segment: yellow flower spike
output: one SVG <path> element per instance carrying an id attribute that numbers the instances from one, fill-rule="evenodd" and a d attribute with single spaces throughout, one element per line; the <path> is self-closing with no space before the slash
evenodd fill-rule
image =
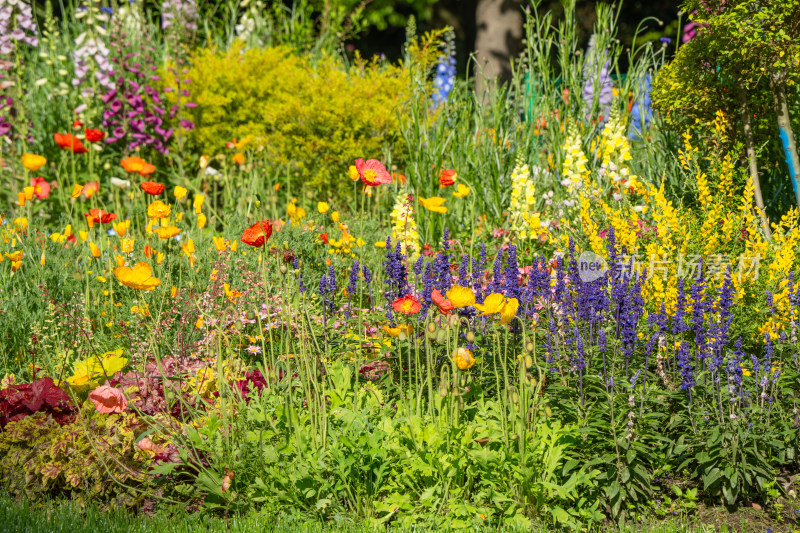
<path id="1" fill-rule="evenodd" d="M 318 212 L 322 214 L 328 213 L 329 207 L 328 203 L 324 202 L 318 202 L 317 207 Z"/>
<path id="2" fill-rule="evenodd" d="M 114 269 L 114 274 L 120 283 L 130 288 L 147 291 L 153 290 L 162 282 L 153 276 L 152 266 L 145 262 L 139 262 L 133 267 L 120 266 Z"/>
<path id="3" fill-rule="evenodd" d="M 125 261 L 123 257 L 119 255 L 115 255 L 115 261 L 118 267 L 124 267 L 125 265 Z"/>
<path id="4" fill-rule="evenodd" d="M 8 259 L 13 262 L 18 262 L 22 260 L 24 255 L 24 251 L 23 250 L 19 250 L 11 253 L 6 253 L 5 256 Z"/>
<path id="5" fill-rule="evenodd" d="M 440 197 L 433 197 L 425 199 L 426 198 L 419 197 L 419 201 L 422 206 L 426 209 L 433 212 L 443 214 L 447 212 L 447 208 L 443 205 L 446 200 Z"/>
<path id="6" fill-rule="evenodd" d="M 470 192 L 471 189 L 465 185 L 460 183 L 457 187 L 456 191 L 453 192 L 453 196 L 457 197 L 462 198 L 466 197 Z"/>
<path id="7" fill-rule="evenodd" d="M 44 156 L 27 153 L 21 157 L 21 160 L 23 167 L 32 172 L 36 172 L 43 166 L 47 163 L 47 159 Z"/>
<path id="8" fill-rule="evenodd" d="M 88 238 L 88 231 L 83 230 L 79 230 L 78 236 L 82 242 L 86 242 L 86 241 Z"/>
<path id="9" fill-rule="evenodd" d="M 197 226 L 202 229 L 206 226 L 207 222 L 207 218 L 205 214 L 201 213 L 198 215 L 197 222 Z"/>
<path id="10" fill-rule="evenodd" d="M 29 201 L 32 200 L 35 192 L 35 187 L 31 186 L 28 186 L 23 188 L 25 199 Z"/>
<path id="11" fill-rule="evenodd" d="M 24 207 L 26 202 L 25 193 L 23 192 L 19 192 L 21 193 L 17 193 L 18 203 L 19 207 Z"/>
<path id="12" fill-rule="evenodd" d="M 72 189 L 71 196 L 74 199 L 76 199 L 80 196 L 83 191 L 83 186 L 79 184 L 74 184 Z"/>
<path id="13" fill-rule="evenodd" d="M 453 286 L 446 294 L 447 299 L 450 300 L 455 308 L 462 308 L 473 305 L 475 302 L 475 295 L 471 289 L 467 287 L 457 286 Z"/>
<path id="14" fill-rule="evenodd" d="M 195 194 L 194 198 L 193 199 L 193 207 L 195 211 L 196 214 L 200 214 L 202 209 L 202 207 L 204 204 L 205 196 L 202 194 Z"/>
<path id="15" fill-rule="evenodd" d="M 187 190 L 186 188 L 180 186 L 176 186 L 174 189 L 173 193 L 177 201 L 181 201 L 186 195 L 188 191 Z"/>
<path id="16" fill-rule="evenodd" d="M 94 243 L 93 242 L 89 242 L 89 247 L 91 256 L 94 258 L 98 258 L 102 255 L 101 254 L 99 247 Z"/>
<path id="17" fill-rule="evenodd" d="M 156 263 L 157 265 L 161 265 L 163 261 L 164 257 L 164 255 L 162 252 L 158 252 L 157 255 L 156 259 Z"/>
<path id="18" fill-rule="evenodd" d="M 339 219 L 339 213 L 338 211 L 335 211 L 331 212 L 331 218 L 334 223 L 338 223 Z"/>

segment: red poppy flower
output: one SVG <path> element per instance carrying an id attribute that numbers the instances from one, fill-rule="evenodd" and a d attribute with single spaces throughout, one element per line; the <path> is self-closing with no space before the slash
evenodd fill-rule
<path id="1" fill-rule="evenodd" d="M 456 171 L 452 169 L 445 169 L 447 170 L 442 170 L 439 176 L 440 187 L 450 187 L 455 183 L 457 175 Z"/>
<path id="2" fill-rule="evenodd" d="M 70 133 L 65 134 L 55 133 L 53 138 L 60 148 L 64 149 L 68 149 L 77 154 L 87 153 L 88 149 L 83 144 L 81 140 L 75 137 Z"/>
<path id="3" fill-rule="evenodd" d="M 455 308 L 453 303 L 448 299 L 444 297 L 438 289 L 434 289 L 431 295 L 432 301 L 438 308 L 441 313 L 447 315 Z"/>
<path id="4" fill-rule="evenodd" d="M 416 300 L 413 296 L 409 295 L 401 298 L 397 298 L 393 303 L 393 309 L 397 312 L 403 314 L 415 314 L 419 312 L 421 308 L 420 302 Z"/>
<path id="5" fill-rule="evenodd" d="M 319 238 L 322 243 L 326 245 L 330 244 L 329 243 L 329 237 L 327 232 L 319 235 Z"/>
<path id="6" fill-rule="evenodd" d="M 85 213 L 84 216 L 89 220 L 94 223 L 101 223 L 103 224 L 108 223 L 116 219 L 118 215 L 111 213 L 107 212 L 101 209 L 90 209 L 89 213 Z"/>
<path id="7" fill-rule="evenodd" d="M 160 195 L 165 190 L 165 185 L 161 183 L 146 181 L 148 182 L 142 182 L 140 186 L 142 190 L 146 193 L 150 195 Z"/>
<path id="8" fill-rule="evenodd" d="M 72 128 L 75 129 L 79 129 L 83 127 L 83 123 L 81 121 L 77 120 L 75 120 L 72 125 Z"/>
<path id="9" fill-rule="evenodd" d="M 269 220 L 263 220 L 254 224 L 250 227 L 244 230 L 241 240 L 246 244 L 255 247 L 259 247 L 264 246 L 265 242 L 269 239 L 272 233 L 272 222 Z"/>
<path id="10" fill-rule="evenodd" d="M 37 198 L 41 200 L 48 198 L 50 194 L 51 190 L 51 185 L 42 177 L 37 177 L 31 179 L 30 185 L 34 187 L 34 193 Z"/>
<path id="11" fill-rule="evenodd" d="M 355 165 L 362 182 L 369 186 L 377 186 L 381 184 L 388 184 L 392 182 L 392 178 L 390 174 L 382 163 L 375 159 L 370 159 L 366 161 L 360 158 L 355 161 Z"/>
<path id="12" fill-rule="evenodd" d="M 99 142 L 105 137 L 106 134 L 107 133 L 96 129 L 88 128 L 85 131 L 85 137 L 87 141 L 92 143 Z"/>

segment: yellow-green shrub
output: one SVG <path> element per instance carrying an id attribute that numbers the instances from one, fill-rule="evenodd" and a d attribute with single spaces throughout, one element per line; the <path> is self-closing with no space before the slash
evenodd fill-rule
<path id="1" fill-rule="evenodd" d="M 225 52 L 205 48 L 195 54 L 188 77 L 191 81 L 191 99 L 198 105 L 189 111 L 189 118 L 197 125 L 187 138 L 191 146 L 209 155 L 220 153 L 231 139 L 251 138 L 250 148 L 264 146 L 258 157 L 265 157 L 269 165 L 289 165 L 308 186 L 325 193 L 345 193 L 352 190 L 346 169 L 358 157 L 383 159 L 388 148 L 396 162 L 402 158 L 402 143 L 397 143 L 399 129 L 398 114 L 409 99 L 409 84 L 405 69 L 398 66 L 359 61 L 347 69 L 336 57 L 326 56 L 313 60 L 307 56 L 297 56 L 287 47 L 245 49 L 238 43 Z"/>

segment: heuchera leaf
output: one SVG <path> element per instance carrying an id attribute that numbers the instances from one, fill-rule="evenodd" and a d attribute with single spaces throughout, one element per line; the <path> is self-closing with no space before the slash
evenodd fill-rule
<path id="1" fill-rule="evenodd" d="M 49 414 L 61 425 L 74 421 L 77 413 L 77 408 L 66 393 L 56 386 L 51 377 L 46 377 L 29 384 L 13 385 L 4 390 L 0 391 L 0 428 L 4 428 L 9 422 L 21 420 L 37 412 L 43 412 Z"/>

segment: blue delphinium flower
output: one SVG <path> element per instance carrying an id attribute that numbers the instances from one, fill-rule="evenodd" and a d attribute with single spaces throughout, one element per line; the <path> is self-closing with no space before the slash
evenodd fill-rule
<path id="1" fill-rule="evenodd" d="M 473 259 L 472 268 L 473 292 L 475 293 L 476 303 L 483 303 L 482 283 L 485 276 L 485 270 L 487 262 L 487 255 L 485 243 L 481 243 L 481 249 L 478 259 Z"/>
<path id="2" fill-rule="evenodd" d="M 652 120 L 652 108 L 651 97 L 652 75 L 648 72 L 639 86 L 639 91 L 638 96 L 631 109 L 631 118 L 628 136 L 633 140 L 641 138 L 644 131 L 649 128 Z"/>
<path id="3" fill-rule="evenodd" d="M 423 276 L 423 289 L 421 306 L 422 308 L 422 314 L 426 314 L 428 309 L 432 304 L 432 295 L 434 288 L 433 263 L 428 263 L 425 268 L 425 272 Z"/>
<path id="4" fill-rule="evenodd" d="M 519 271 L 517 259 L 517 247 L 513 244 L 510 243 L 508 247 L 508 257 L 504 282 L 504 291 L 506 296 L 510 298 L 519 298 L 520 294 L 519 281 Z"/>
<path id="5" fill-rule="evenodd" d="M 462 259 L 459 269 L 459 276 L 458 284 L 463 287 L 470 287 L 469 272 L 468 273 L 469 266 L 469 256 L 465 255 Z"/>
<path id="6" fill-rule="evenodd" d="M 446 101 L 455 84 L 456 69 L 455 48 L 451 38 L 444 45 L 444 53 L 439 57 L 434 80 L 434 86 L 435 90 L 432 96 L 435 107 Z"/>
<path id="7" fill-rule="evenodd" d="M 607 57 L 607 50 L 599 51 L 596 45 L 596 36 L 592 35 L 587 49 L 583 72 L 583 99 L 588 121 L 592 121 L 591 112 L 596 97 L 599 107 L 599 114 L 602 119 L 598 121 L 601 125 L 608 119 L 613 98 L 613 83 L 609 71 L 610 63 Z M 598 70 L 598 65 L 603 61 L 603 66 Z"/>
<path id="8" fill-rule="evenodd" d="M 489 294 L 501 292 L 503 277 L 503 260 L 504 250 L 501 248 L 496 255 L 492 270 L 492 279 L 488 287 Z"/>
<path id="9" fill-rule="evenodd" d="M 306 292 L 306 288 L 304 284 L 303 279 L 302 273 L 299 268 L 299 262 L 296 256 L 293 259 L 293 268 L 295 272 L 295 275 L 298 280 L 298 292 L 302 293 Z"/>

